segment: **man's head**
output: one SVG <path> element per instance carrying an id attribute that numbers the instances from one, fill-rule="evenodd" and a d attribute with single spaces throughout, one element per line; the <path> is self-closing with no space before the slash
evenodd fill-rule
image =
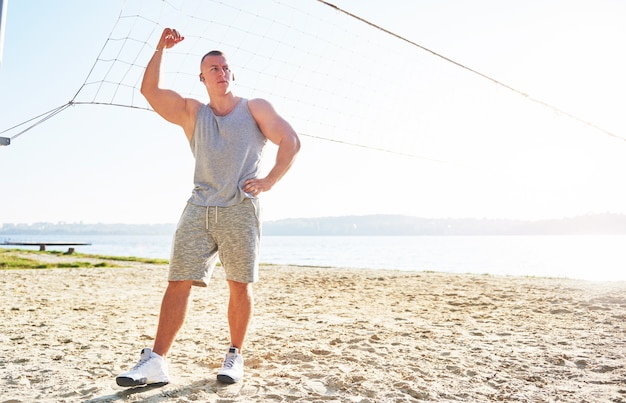
<path id="1" fill-rule="evenodd" d="M 207 56 L 224 56 L 223 52 L 218 50 L 212 50 L 204 55 L 201 60 L 201 66 Z"/>
<path id="2" fill-rule="evenodd" d="M 213 50 L 202 56 L 200 67 L 200 80 L 207 85 L 211 84 L 228 83 L 232 80 L 234 82 L 234 77 L 228 65 L 226 58 L 222 52 L 218 50 Z"/>

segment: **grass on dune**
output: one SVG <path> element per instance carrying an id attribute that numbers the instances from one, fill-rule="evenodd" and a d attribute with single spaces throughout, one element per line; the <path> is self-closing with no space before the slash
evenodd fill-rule
<path id="1" fill-rule="evenodd" d="M 75 253 L 68 255 L 66 253 L 58 251 L 36 251 L 17 249 L 4 249 L 0 248 L 0 270 L 33 269 L 68 268 L 85 268 L 108 267 L 121 267 L 111 262 L 137 262 L 151 264 L 166 264 L 169 262 L 165 259 L 109 256 Z M 47 262 L 37 258 L 38 256 L 45 255 L 61 255 L 73 257 L 72 261 L 66 262 Z M 85 261 L 80 259 L 92 259 L 100 260 L 99 262 Z"/>

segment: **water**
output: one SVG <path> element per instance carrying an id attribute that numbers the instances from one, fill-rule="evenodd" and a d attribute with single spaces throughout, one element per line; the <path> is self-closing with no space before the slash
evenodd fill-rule
<path id="1" fill-rule="evenodd" d="M 275 263 L 294 263 L 308 265 L 422 271 L 426 270 L 439 272 L 560 277 L 594 280 L 626 280 L 626 236 L 436 236 L 389 237 L 264 237 L 264 249 L 261 255 L 263 261 Z"/>
<path id="2" fill-rule="evenodd" d="M 75 250 L 80 253 L 96 254 L 114 256 L 128 256 L 169 259 L 169 253 L 171 245 L 171 236 L 167 235 L 52 235 L 34 235 L 30 236 L 22 235 L 2 235 L 0 238 L 0 244 L 6 241 L 17 242 L 43 242 L 47 241 L 70 242 L 84 242 L 91 243 L 91 245 L 81 245 L 75 246 Z M 46 250 L 56 250 L 67 251 L 68 246 L 47 246 Z M 15 246 L 12 245 L 4 247 L 15 248 L 26 248 L 38 250 L 39 246 Z"/>
<path id="3" fill-rule="evenodd" d="M 626 235 L 586 236 L 382 236 L 354 236 L 265 236 L 262 242 L 261 261 L 265 263 L 356 268 L 389 269 L 409 271 L 436 271 L 440 272 L 552 277 L 562 277 L 591 280 L 626 281 Z M 169 259 L 171 236 L 100 235 L 60 236 L 56 235 L 32 236 L 4 235 L 0 240 L 23 241 L 63 241 L 92 242 L 91 246 L 76 246 L 77 252 L 119 256 L 135 256 Z M 67 247 L 48 247 L 49 250 L 67 250 Z"/>

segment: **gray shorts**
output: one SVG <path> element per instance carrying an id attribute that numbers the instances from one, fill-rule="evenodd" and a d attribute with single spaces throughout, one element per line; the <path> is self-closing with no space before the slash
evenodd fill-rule
<path id="1" fill-rule="evenodd" d="M 193 285 L 207 287 L 218 259 L 218 257 L 224 267 L 226 279 L 244 283 L 252 283 L 258 281 L 258 265 L 261 228 L 259 200 L 247 198 L 240 204 L 231 207 L 199 206 L 188 203 L 183 212 L 176 229 L 172 246 L 169 273 L 169 281 L 193 280 Z"/>

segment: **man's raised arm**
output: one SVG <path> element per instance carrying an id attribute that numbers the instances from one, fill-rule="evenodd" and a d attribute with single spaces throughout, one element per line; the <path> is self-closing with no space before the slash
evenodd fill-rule
<path id="1" fill-rule="evenodd" d="M 165 28 L 162 34 L 156 49 L 145 70 L 141 87 L 141 92 L 154 110 L 167 121 L 182 126 L 188 138 L 192 135 L 195 118 L 195 114 L 199 105 L 198 101 L 191 99 L 185 98 L 173 90 L 160 88 L 160 74 L 162 60 L 165 50 L 172 47 L 184 39 L 176 30 L 169 28 Z"/>

